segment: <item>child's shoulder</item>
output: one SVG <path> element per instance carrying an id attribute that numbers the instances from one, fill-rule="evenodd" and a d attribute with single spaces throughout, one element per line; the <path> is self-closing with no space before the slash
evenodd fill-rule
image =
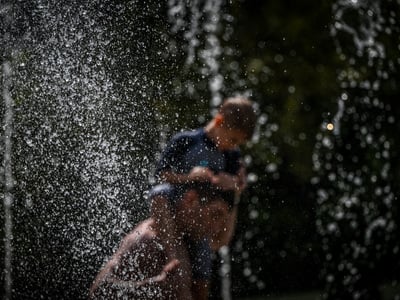
<path id="1" fill-rule="evenodd" d="M 174 137 L 195 137 L 199 136 L 204 135 L 204 129 L 202 128 L 198 128 L 196 129 L 188 130 L 184 130 L 180 132 L 176 133 Z"/>
<path id="2" fill-rule="evenodd" d="M 189 130 L 182 131 L 178 133 L 175 134 L 172 138 L 172 140 L 177 141 L 181 141 L 188 142 L 200 139 L 204 136 L 204 129 L 200 128 L 199 129 Z"/>

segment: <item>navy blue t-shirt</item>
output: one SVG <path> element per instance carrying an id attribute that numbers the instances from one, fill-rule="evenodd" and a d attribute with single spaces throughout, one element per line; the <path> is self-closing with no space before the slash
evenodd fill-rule
<path id="1" fill-rule="evenodd" d="M 206 167 L 210 169 L 216 173 L 221 172 L 226 172 L 231 174 L 235 174 L 239 171 L 240 165 L 240 150 L 234 150 L 220 151 L 212 140 L 208 138 L 203 128 L 192 131 L 186 131 L 179 133 L 172 137 L 172 138 L 163 152 L 156 168 L 156 175 L 158 175 L 164 171 L 171 171 L 175 173 L 189 173 L 191 169 L 197 166 Z"/>

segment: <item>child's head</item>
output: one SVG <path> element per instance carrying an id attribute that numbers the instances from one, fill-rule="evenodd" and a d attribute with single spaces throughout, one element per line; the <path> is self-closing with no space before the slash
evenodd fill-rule
<path id="1" fill-rule="evenodd" d="M 244 97 L 231 97 L 233 98 L 228 98 L 224 101 L 219 110 L 219 114 L 223 117 L 223 122 L 224 126 L 230 129 L 235 130 L 239 130 L 244 133 L 246 139 L 250 139 L 252 137 L 256 123 L 257 116 L 255 110 L 253 103 L 248 99 Z"/>
<path id="2" fill-rule="evenodd" d="M 208 183 L 195 183 L 186 186 L 180 191 L 181 195 L 175 205 L 177 210 L 175 210 L 176 216 L 175 221 L 178 227 L 184 229 L 185 233 L 195 239 L 199 239 L 208 236 L 210 236 L 223 228 L 221 222 L 226 220 L 229 209 L 228 205 L 224 200 L 220 190 L 216 187 L 214 187 Z"/>
<path id="3" fill-rule="evenodd" d="M 218 129 L 218 133 L 216 136 L 220 148 L 224 150 L 233 148 L 243 143 L 252 137 L 256 124 L 257 117 L 253 102 L 244 97 L 233 97 L 225 99 L 225 100 L 221 106 L 218 113 L 214 118 L 214 123 Z"/>

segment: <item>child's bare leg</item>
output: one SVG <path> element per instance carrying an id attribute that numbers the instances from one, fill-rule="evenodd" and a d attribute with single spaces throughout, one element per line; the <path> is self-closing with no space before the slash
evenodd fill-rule
<path id="1" fill-rule="evenodd" d="M 194 281 L 193 279 L 192 289 L 193 299 L 196 300 L 206 300 L 208 299 L 209 289 L 209 281 L 201 279 L 195 279 Z"/>

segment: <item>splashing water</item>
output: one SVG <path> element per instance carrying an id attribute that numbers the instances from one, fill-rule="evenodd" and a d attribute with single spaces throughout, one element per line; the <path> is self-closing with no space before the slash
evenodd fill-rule
<path id="1" fill-rule="evenodd" d="M 211 113 L 215 113 L 216 108 L 222 103 L 222 92 L 224 85 L 223 76 L 220 69 L 220 56 L 223 54 L 219 38 L 219 32 L 221 29 L 221 8 L 223 1 L 217 0 L 198 1 L 168 0 L 168 13 L 170 22 L 172 25 L 171 31 L 175 34 L 183 31 L 183 37 L 186 42 L 185 47 L 186 59 L 185 61 L 187 69 L 199 61 L 200 63 L 199 72 L 202 77 L 208 78 L 208 88 L 211 94 L 210 107 Z M 231 280 L 230 276 L 231 264 L 230 266 L 231 258 L 229 248 L 224 247 L 218 252 L 222 262 L 219 272 L 221 280 L 221 298 L 227 300 L 231 299 Z M 201 44 L 200 36 L 204 35 L 204 44 Z"/>
<path id="2" fill-rule="evenodd" d="M 10 57 L 9 63 L 2 63 L 4 119 L 3 135 L 5 139 L 4 154 L 5 174 L 4 191 L 6 246 L 5 268 L 6 280 L 5 292 L 10 293 L 12 280 L 14 297 L 50 298 L 54 297 L 70 299 L 84 298 L 89 284 L 100 267 L 103 259 L 111 253 L 123 234 L 131 229 L 133 224 L 147 215 L 147 204 L 143 196 L 156 147 L 156 135 L 152 99 L 160 91 L 159 86 L 162 79 L 158 74 L 152 76 L 153 69 L 163 71 L 165 62 L 148 38 L 153 38 L 161 48 L 165 42 L 160 32 L 147 26 L 146 18 L 159 9 L 158 5 L 142 5 L 137 1 L 131 1 L 123 6 L 102 1 L 58 3 L 38 0 L 27 2 L 18 2 L 6 9 L 12 19 L 14 27 L 6 28 L 1 42 L 12 50 L 12 55 L 3 52 L 1 57 Z M 11 219 L 11 208 L 19 218 Z M 142 64 L 146 59 L 152 61 L 152 65 Z M 1 7 L 3 18 L 5 7 Z M 17 183 L 13 188 L 14 177 Z M 35 276 L 39 272 L 44 275 Z"/>
<path id="3" fill-rule="evenodd" d="M 334 17 L 334 24 L 331 28 L 331 34 L 334 38 L 339 32 L 346 33 L 351 37 L 355 47 L 353 50 L 358 57 L 367 57 L 367 65 L 372 67 L 376 60 L 383 60 L 385 57 L 385 47 L 377 38 L 380 32 L 384 26 L 384 22 L 378 2 L 344 0 L 338 1 L 333 5 Z M 333 120 L 334 130 L 334 134 L 340 134 L 340 121 L 343 116 L 345 108 L 345 103 L 348 98 L 347 93 L 343 93 L 338 99 L 338 110 Z M 357 71 L 353 74 L 345 74 L 344 70 L 340 77 L 342 88 L 357 86 Z M 360 84 L 360 88 L 378 90 L 380 86 L 380 81 L 387 76 L 384 72 L 378 72 L 377 76 L 372 84 L 368 81 L 365 81 Z M 345 16 L 347 12 L 353 13 L 356 11 L 364 14 L 358 28 L 352 27 L 350 19 Z M 337 51 L 342 54 L 344 58 L 340 44 L 336 39 Z M 350 63 L 354 64 L 354 58 L 349 58 Z M 349 81 L 341 79 L 347 76 Z"/>
<path id="4" fill-rule="evenodd" d="M 390 18 L 384 17 L 380 2 L 372 1 L 350 1 L 345 0 L 336 2 L 333 6 L 334 23 L 331 28 L 331 33 L 336 43 L 338 55 L 347 66 L 339 73 L 338 81 L 343 91 L 337 101 L 338 109 L 333 119 L 323 124 L 321 133 L 317 135 L 316 151 L 313 156 L 314 168 L 319 176 L 313 179 L 313 183 L 318 185 L 318 211 L 317 227 L 322 239 L 325 261 L 322 273 L 325 279 L 325 299 L 337 298 L 350 299 L 379 299 L 378 285 L 382 283 L 376 270 L 382 267 L 386 257 L 393 255 L 395 230 L 398 226 L 392 212 L 393 202 L 396 198 L 392 186 L 391 164 L 392 152 L 391 137 L 386 134 L 386 129 L 394 125 L 395 119 L 381 89 L 382 82 L 389 78 L 388 70 L 395 72 L 395 63 L 386 54 L 385 46 L 381 41 L 390 36 L 390 24 L 395 18 L 392 12 L 385 12 Z"/>
<path id="5" fill-rule="evenodd" d="M 10 86 L 11 70 L 10 64 L 4 61 L 3 66 L 3 93 L 2 93 L 5 105 L 5 109 L 3 126 L 4 130 L 4 160 L 3 164 L 4 168 L 4 199 L 3 203 L 4 207 L 4 217 L 5 221 L 4 228 L 4 247 L 5 251 L 4 262 L 5 285 L 4 290 L 5 292 L 4 299 L 11 299 L 12 291 L 12 243 L 13 237 L 12 210 L 13 196 L 12 192 L 14 184 L 11 155 L 12 155 L 13 120 L 13 101 L 9 90 Z"/>
<path id="6" fill-rule="evenodd" d="M 210 104 L 211 108 L 217 107 L 222 101 L 221 89 L 223 88 L 223 76 L 221 76 L 219 59 L 222 53 L 222 51 L 218 35 L 220 28 L 220 15 L 222 0 L 208 0 L 204 2 L 196 0 L 188 3 L 182 0 L 168 0 L 169 9 L 168 13 L 172 27 L 172 32 L 177 33 L 184 30 L 184 38 L 187 42 L 186 51 L 187 54 L 186 63 L 189 66 L 195 63 L 197 58 L 200 59 L 202 67 L 200 69 L 201 75 L 208 78 L 208 86 L 211 93 L 211 100 Z M 205 45 L 201 45 L 198 36 L 204 34 Z M 187 17 L 190 21 L 186 21 Z"/>
<path id="7" fill-rule="evenodd" d="M 228 300 L 232 299 L 231 292 L 231 281 L 230 277 L 231 269 L 231 262 L 230 264 L 231 259 L 229 247 L 225 246 L 223 246 L 218 251 L 222 261 L 222 264 L 219 272 L 221 277 L 222 282 L 221 283 L 221 293 L 222 299 L 227 300 Z"/>
<path id="8" fill-rule="evenodd" d="M 85 297 L 88 286 L 106 257 L 111 254 L 123 235 L 148 213 L 143 193 L 148 188 L 148 179 L 158 147 L 157 122 L 154 99 L 164 97 L 163 83 L 171 80 L 169 76 L 171 66 L 168 55 L 162 52 L 172 46 L 166 37 L 162 4 L 134 0 L 126 1 L 124 5 L 109 1 L 94 0 L 86 3 L 76 0 L 61 4 L 57 1 L 35 0 L 0 7 L 0 17 L 12 16 L 13 29 L 7 28 L 1 42 L 12 50 L 12 55 L 2 55 L 4 121 L 3 132 L 5 139 L 4 163 L 5 249 L 6 293 L 15 297 L 80 299 Z M 229 15 L 221 12 L 223 0 L 191 1 L 170 1 L 168 6 L 172 32 L 182 33 L 186 44 L 186 65 L 207 81 L 211 95 L 210 110 L 221 104 L 224 83 L 220 62 L 223 51 L 220 38 L 222 17 L 230 21 Z M 230 252 L 225 248 L 221 250 L 224 263 L 221 269 L 223 299 L 230 299 Z M 11 207 L 18 217 L 12 218 Z"/>
<path id="9" fill-rule="evenodd" d="M 13 26 L 11 5 L 4 4 L 0 6 L 0 24 L 4 29 L 0 38 L 7 42 L 2 46 L 3 50 L 1 71 L 0 75 L 2 90 L 2 99 L 4 102 L 4 110 L 0 109 L 3 113 L 3 122 L 2 126 L 3 132 L 1 133 L 2 141 L 0 145 L 0 152 L 3 153 L 3 163 L 1 168 L 1 177 L 0 182 L 3 187 L 3 190 L 0 195 L 3 199 L 4 217 L 4 267 L 3 271 L 4 285 L 4 292 L 3 299 L 7 300 L 12 298 L 13 279 L 12 281 L 13 263 L 13 204 L 14 200 L 13 189 L 15 184 L 14 180 L 12 155 L 13 153 L 14 124 L 14 101 L 11 94 L 12 82 L 12 67 L 9 60 L 13 56 L 12 43 L 12 37 L 8 32 Z"/>

